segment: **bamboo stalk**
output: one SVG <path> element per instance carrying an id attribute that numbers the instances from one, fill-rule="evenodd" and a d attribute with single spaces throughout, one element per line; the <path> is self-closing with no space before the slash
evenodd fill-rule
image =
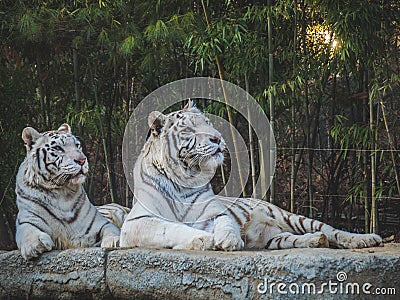
<path id="1" fill-rule="evenodd" d="M 254 150 L 254 143 L 252 131 L 251 120 L 251 116 L 248 105 L 247 108 L 247 113 L 249 144 L 250 156 L 251 168 L 252 188 L 252 197 L 257 198 L 256 183 L 257 180 L 256 175 L 255 163 Z M 249 91 L 249 85 L 247 72 L 245 72 L 245 84 L 246 92 L 247 92 L 246 96 L 248 99 Z"/>
<path id="2" fill-rule="evenodd" d="M 261 190 L 261 198 L 264 200 L 266 200 L 267 190 L 267 186 L 266 182 L 267 182 L 265 174 L 265 167 L 264 152 L 263 143 L 259 140 L 258 139 L 259 148 L 259 152 L 260 168 L 260 172 Z"/>
<path id="3" fill-rule="evenodd" d="M 391 151 L 390 152 L 394 170 L 396 183 L 398 193 L 400 194 L 400 190 L 399 177 L 397 171 L 396 161 L 394 156 L 394 152 L 395 148 L 394 148 L 392 139 L 390 134 L 386 116 L 385 109 L 384 105 L 382 100 L 381 99 L 380 104 L 381 108 L 384 122 L 386 131 L 387 133 L 390 149 Z"/>
<path id="4" fill-rule="evenodd" d="M 221 83 L 221 86 L 223 94 L 227 112 L 228 120 L 230 124 L 234 124 L 232 115 L 230 107 L 228 101 L 225 88 L 223 81 L 223 74 L 220 62 L 219 61 L 218 56 L 216 56 L 215 59 L 220 79 Z M 238 167 L 240 183 L 243 196 L 246 196 L 244 179 L 242 175 L 241 168 L 242 170 L 240 160 L 238 155 L 236 155 L 236 159 Z M 234 150 L 236 154 L 239 152 L 237 148 L 236 137 L 234 131 L 234 129 L 230 125 L 231 135 L 233 140 Z M 204 0 L 202 0 L 202 6 L 206 22 L 208 28 L 210 28 L 210 25 L 208 16 L 204 2 Z"/>
<path id="5" fill-rule="evenodd" d="M 111 174 L 109 166 L 108 153 L 104 136 L 103 136 L 102 140 L 103 144 L 103 149 L 105 158 L 105 162 L 107 174 L 107 179 L 110 191 L 111 201 L 113 204 L 115 201 L 115 199 L 113 186 L 111 180 Z"/>
<path id="6" fill-rule="evenodd" d="M 369 233 L 370 231 L 370 213 L 368 193 L 368 176 L 367 165 L 368 161 L 367 152 L 363 150 L 363 173 L 365 180 L 365 188 L 364 211 L 364 216 L 365 218 L 364 223 L 365 233 Z M 363 124 L 367 124 L 367 104 L 368 106 L 367 100 L 364 99 L 363 102 L 363 113 L 362 111 Z M 363 92 L 366 92 L 368 84 L 367 81 L 367 74 L 365 70 L 364 69 L 363 76 Z"/>
<path id="7" fill-rule="evenodd" d="M 94 177 L 96 173 L 98 159 L 100 148 L 100 144 L 98 143 L 97 142 L 96 149 L 94 160 L 94 166 L 91 166 L 91 169 L 88 186 L 88 194 L 90 197 L 90 199 L 92 195 L 93 197 Z"/>
<path id="8" fill-rule="evenodd" d="M 295 133 L 296 128 L 295 109 L 295 99 L 296 101 L 295 87 L 292 92 L 291 115 L 291 155 L 291 165 L 290 188 L 290 210 L 293 214 L 294 210 L 295 196 L 295 184 L 296 180 L 295 167 L 295 160 L 296 156 L 295 141 L 296 136 Z M 293 54 L 296 53 L 297 29 L 297 0 L 294 0 L 295 18 L 294 30 L 293 43 Z M 296 63 L 296 55 L 294 54 L 293 59 L 293 78 L 295 77 Z"/>
<path id="9" fill-rule="evenodd" d="M 371 155 L 371 219 L 370 226 L 371 224 L 370 230 L 372 233 L 376 233 L 377 225 L 377 220 L 376 193 L 376 164 L 375 141 L 375 135 L 374 130 L 375 132 L 373 117 L 373 100 L 371 95 L 370 93 L 369 102 L 369 125 L 372 135 L 372 141 L 371 150 L 373 151 Z"/>
<path id="10" fill-rule="evenodd" d="M 81 99 L 79 87 L 79 68 L 78 53 L 76 48 L 73 48 L 73 64 L 74 80 L 75 96 L 76 106 L 76 110 L 79 114 L 81 111 Z M 79 135 L 83 135 L 83 128 L 81 122 L 79 122 L 79 125 L 78 129 Z"/>
<path id="11" fill-rule="evenodd" d="M 110 191 L 111 202 L 114 203 L 115 201 L 115 196 L 113 186 L 111 180 L 111 174 L 109 166 L 108 156 L 104 131 L 102 120 L 99 112 L 97 109 L 97 117 L 99 122 L 100 132 L 102 138 L 103 148 L 105 159 L 105 163 L 107 175 L 107 180 Z M 97 108 L 99 108 L 98 102 L 98 98 L 97 87 L 95 82 L 93 82 L 94 89 L 94 93 L 95 101 Z"/>
<path id="12" fill-rule="evenodd" d="M 40 118 L 40 122 L 42 127 L 45 128 L 49 125 L 47 121 L 46 106 L 46 100 L 44 84 L 42 78 L 43 71 L 42 68 L 42 63 L 40 58 L 38 54 L 36 58 L 37 62 L 37 70 L 39 82 L 39 88 L 37 89 L 37 93 L 40 99 L 40 113 L 41 111 Z"/>
<path id="13" fill-rule="evenodd" d="M 269 62 L 268 81 L 269 88 L 268 89 L 268 97 L 270 112 L 270 125 L 273 133 L 275 120 L 274 121 L 275 109 L 274 100 L 272 92 L 273 76 L 274 71 L 273 62 L 272 36 L 272 32 L 271 11 L 270 12 L 271 6 L 271 0 L 267 0 L 268 12 L 267 18 L 268 38 L 268 53 L 269 53 L 268 57 Z M 270 202 L 273 203 L 275 202 L 275 183 L 273 177 L 270 183 Z M 271 139 L 270 140 L 270 152 L 273 146 Z M 271 158 L 271 154 L 269 157 Z"/>
<path id="14" fill-rule="evenodd" d="M 306 133 L 307 161 L 307 183 L 308 189 L 309 211 L 309 217 L 312 218 L 313 216 L 313 198 L 312 177 L 312 164 L 311 141 L 311 126 L 309 106 L 310 105 L 309 100 L 308 81 L 308 77 L 306 73 L 305 84 L 305 109 Z M 306 35 L 306 20 L 303 14 L 302 23 L 302 41 L 304 50 L 303 51 L 304 57 L 308 58 L 307 57 L 308 53 L 307 54 Z M 306 5 L 303 0 L 301 4 L 302 8 L 302 11 L 305 11 Z"/>

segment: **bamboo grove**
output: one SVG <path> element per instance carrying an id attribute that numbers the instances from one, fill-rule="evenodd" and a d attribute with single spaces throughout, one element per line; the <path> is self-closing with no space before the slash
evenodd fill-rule
<path id="1" fill-rule="evenodd" d="M 90 199 L 96 204 L 115 202 L 130 206 L 132 195 L 124 177 L 121 159 L 121 146 L 125 125 L 133 109 L 148 94 L 160 86 L 178 79 L 197 76 L 222 78 L 246 89 L 264 109 L 273 125 L 278 148 L 276 174 L 267 199 L 289 210 L 318 218 L 338 227 L 361 232 L 378 232 L 384 235 L 398 232 L 400 208 L 399 160 L 400 72 L 400 2 L 393 0 L 347 0 L 189 1 L 157 0 L 131 1 L 113 0 L 36 1 L 2 0 L 0 4 L 0 130 L 1 134 L 0 211 L 1 248 L 12 247 L 16 209 L 14 189 L 16 170 L 26 154 L 20 137 L 23 128 L 28 125 L 44 131 L 68 122 L 85 145 L 92 169 L 86 186 Z M 223 105 L 212 102 L 202 102 L 198 104 L 204 110 L 228 119 L 238 127 L 246 128 L 246 123 Z M 243 194 L 251 195 L 252 179 L 260 175 L 259 149 L 250 128 L 246 141 L 252 150 L 252 172 Z"/>

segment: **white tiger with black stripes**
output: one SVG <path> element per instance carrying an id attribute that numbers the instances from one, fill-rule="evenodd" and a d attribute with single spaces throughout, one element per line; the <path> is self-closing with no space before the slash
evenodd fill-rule
<path id="1" fill-rule="evenodd" d="M 80 142 L 72 133 L 69 125 L 63 124 L 58 130 L 41 133 L 30 127 L 25 128 L 21 134 L 27 150 L 27 156 L 20 166 L 16 180 L 16 188 L 18 212 L 16 223 L 16 241 L 23 257 L 27 259 L 39 256 L 43 252 L 53 249 L 62 249 L 93 246 L 112 247 L 116 246 L 119 241 L 120 230 L 101 215 L 89 201 L 83 186 L 88 170 L 88 164 L 87 159 L 81 149 Z"/>
<path id="2" fill-rule="evenodd" d="M 165 115 L 159 112 L 152 112 L 148 118 L 151 134 L 135 164 L 134 173 L 134 195 L 137 200 L 121 229 L 121 247 L 143 247 L 208 250 L 274 249 L 335 246 L 341 248 L 358 248 L 375 246 L 381 243 L 381 237 L 375 234 L 355 234 L 335 229 L 319 221 L 293 214 L 267 202 L 254 199 L 219 197 L 214 194 L 209 181 L 216 168 L 223 163 L 225 144 L 221 135 L 198 109 L 188 106 L 182 110 Z"/>

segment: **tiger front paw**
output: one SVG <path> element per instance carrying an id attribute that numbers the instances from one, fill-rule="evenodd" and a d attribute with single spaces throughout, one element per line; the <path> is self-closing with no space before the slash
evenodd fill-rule
<path id="1" fill-rule="evenodd" d="M 198 236 L 192 238 L 189 242 L 182 244 L 177 245 L 172 249 L 191 250 L 199 250 L 203 251 L 208 250 L 213 250 L 214 248 L 214 239 L 212 235 L 210 234 L 206 234 Z"/>
<path id="2" fill-rule="evenodd" d="M 240 236 L 238 236 L 235 232 L 231 231 L 224 231 L 226 232 L 216 233 L 215 236 L 215 248 L 219 250 L 230 251 L 240 250 L 244 248 L 244 243 Z"/>
<path id="3" fill-rule="evenodd" d="M 118 235 L 110 235 L 112 236 L 107 236 L 103 237 L 101 244 L 101 247 L 104 248 L 114 248 L 119 247 L 120 243 L 120 236 Z"/>
<path id="4" fill-rule="evenodd" d="M 41 232 L 41 233 L 29 235 L 23 240 L 20 246 L 20 249 L 22 257 L 26 260 L 37 257 L 46 251 L 50 251 L 54 247 L 54 243 L 49 235 L 43 232 Z"/>
<path id="5" fill-rule="evenodd" d="M 329 248 L 329 242 L 327 236 L 321 232 L 315 232 L 317 233 L 313 233 L 308 241 L 308 247 L 311 248 Z"/>

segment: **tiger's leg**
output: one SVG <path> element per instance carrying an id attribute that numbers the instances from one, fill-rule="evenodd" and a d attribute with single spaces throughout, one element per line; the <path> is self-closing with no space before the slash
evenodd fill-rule
<path id="1" fill-rule="evenodd" d="M 285 231 L 297 234 L 301 234 L 321 232 L 327 236 L 330 245 L 340 248 L 346 248 L 350 249 L 355 248 L 363 248 L 377 246 L 382 242 L 382 238 L 378 235 L 374 234 L 359 234 L 351 233 L 333 228 L 333 227 L 322 222 L 302 216 L 290 213 L 271 204 L 265 203 L 268 210 L 268 215 L 276 219 L 279 225 Z"/>
<path id="2" fill-rule="evenodd" d="M 326 235 L 320 232 L 311 233 L 307 233 L 302 235 L 295 235 L 289 232 L 285 232 L 277 235 L 268 241 L 265 247 L 267 249 L 272 249 L 270 250 L 278 249 L 301 248 L 328 248 L 329 246 L 328 237 L 327 239 Z"/>
<path id="3" fill-rule="evenodd" d="M 210 250 L 214 249 L 214 242 L 213 235 L 205 231 L 193 228 L 181 223 L 177 223 L 164 220 L 151 216 L 140 216 L 142 217 L 130 218 L 128 217 L 125 221 L 121 229 L 121 234 L 120 241 L 121 247 L 139 247 L 162 248 L 184 249 L 193 250 Z"/>
<path id="4" fill-rule="evenodd" d="M 293 233 L 285 231 L 277 219 L 266 215 L 266 210 L 265 212 L 261 206 L 252 211 L 251 219 L 245 226 L 245 231 L 246 249 L 277 249 L 300 248 L 305 248 L 310 247 L 314 248 L 325 247 L 329 247 L 327 236 L 320 232 L 295 235 Z"/>
<path id="5" fill-rule="evenodd" d="M 287 221 L 293 221 L 292 226 L 298 229 L 297 233 L 307 233 L 320 232 L 324 233 L 327 237 L 330 245 L 336 247 L 345 249 L 364 248 L 372 247 L 377 246 L 382 242 L 382 238 L 378 235 L 374 234 L 360 234 L 352 233 L 341 230 L 336 229 L 331 226 L 319 221 L 301 216 L 295 215 L 290 216 Z"/>
<path id="6" fill-rule="evenodd" d="M 338 248 L 346 249 L 365 248 L 377 246 L 382 243 L 382 238 L 376 234 L 362 234 L 352 233 L 341 230 L 336 229 L 331 226 L 321 222 L 314 220 L 314 223 L 320 223 L 318 227 L 328 238 L 330 245 L 334 246 Z M 317 230 L 315 227 L 312 229 Z"/>
<path id="7" fill-rule="evenodd" d="M 38 228 L 29 223 L 21 223 L 17 219 L 17 224 L 16 239 L 17 245 L 21 252 L 22 257 L 26 260 L 32 258 L 37 257 L 41 254 L 46 251 L 50 251 L 54 247 L 54 243 L 50 236 L 46 233 L 42 231 Z"/>
<path id="8" fill-rule="evenodd" d="M 102 238 L 101 243 L 101 247 L 106 248 L 114 248 L 119 246 L 120 235 L 120 231 L 118 227 L 111 223 L 107 223 L 102 229 L 100 234 Z"/>
<path id="9" fill-rule="evenodd" d="M 244 243 L 241 238 L 240 229 L 239 225 L 231 218 L 227 215 L 220 215 L 215 218 L 214 224 L 214 228 L 213 232 L 214 232 L 215 245 L 217 249 L 228 251 L 240 250 L 244 247 Z"/>

